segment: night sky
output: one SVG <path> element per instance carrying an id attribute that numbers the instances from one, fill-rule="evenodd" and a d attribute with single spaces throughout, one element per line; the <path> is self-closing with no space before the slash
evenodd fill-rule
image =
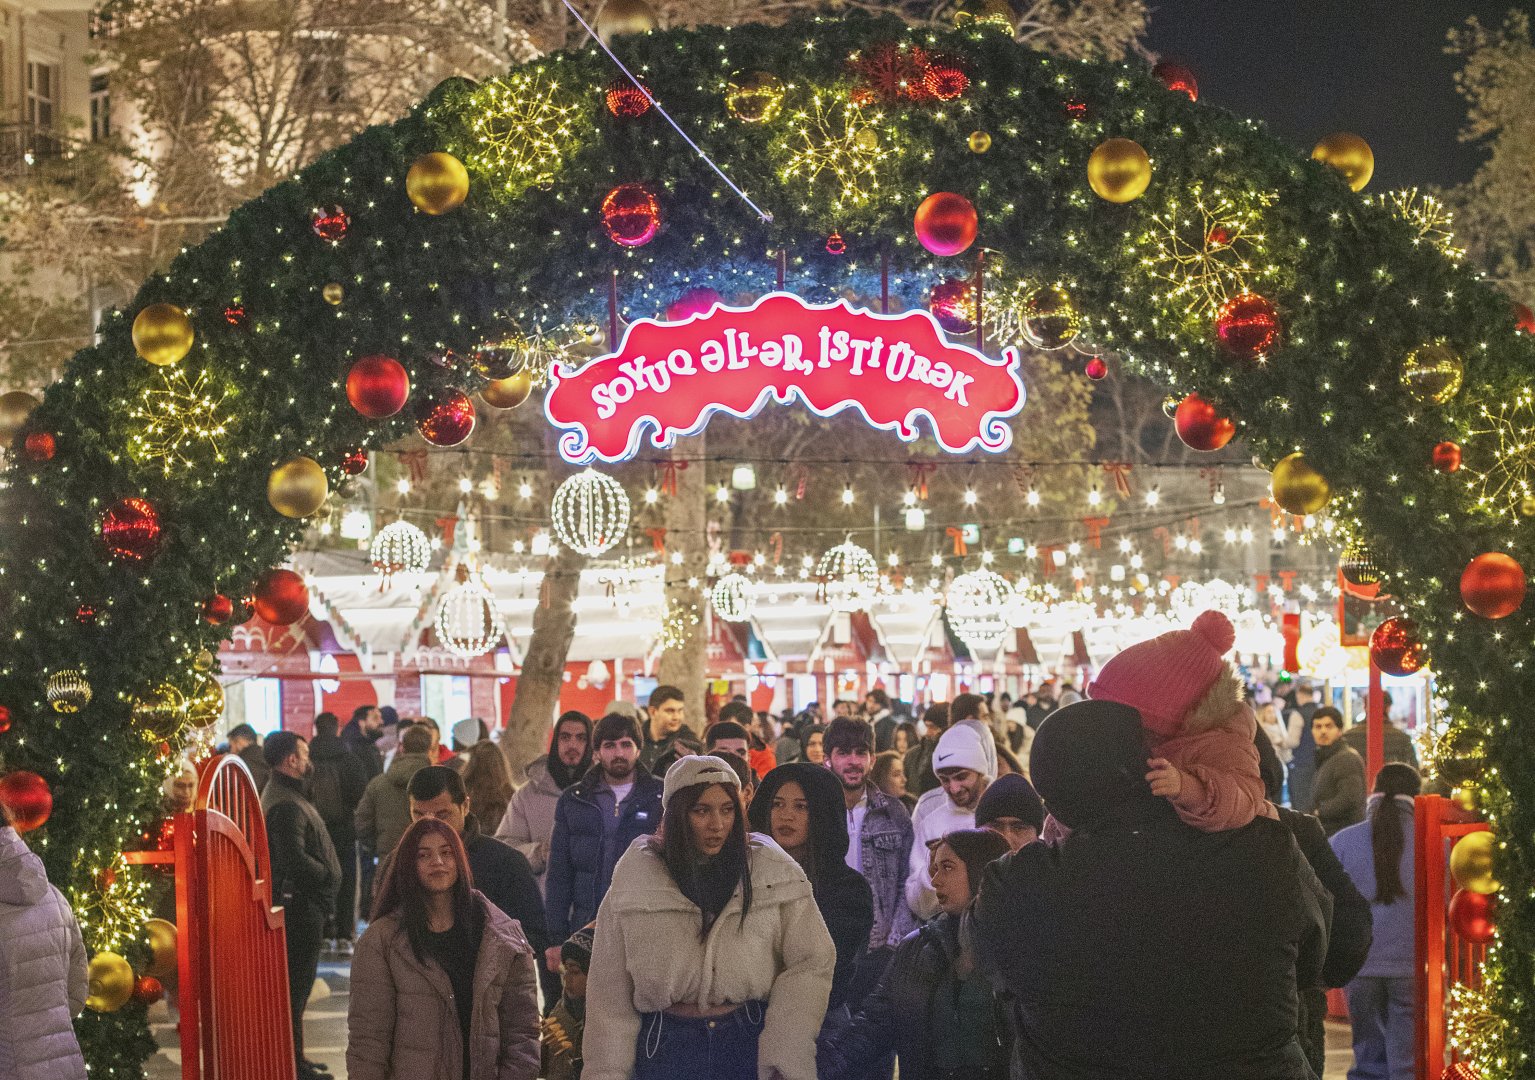
<path id="1" fill-rule="evenodd" d="M 1198 77 L 1201 101 L 1267 122 L 1272 133 L 1307 151 L 1321 137 L 1334 130 L 1350 130 L 1366 138 L 1374 151 L 1376 168 L 1368 190 L 1378 191 L 1414 185 L 1450 185 L 1470 179 L 1483 158 L 1480 148 L 1458 140 L 1466 109 L 1452 82 L 1460 60 L 1443 52 L 1447 31 L 1474 14 L 1486 25 L 1497 27 L 1512 7 L 1535 12 L 1535 0 L 1264 0 L 1154 0 L 1148 45 L 1166 59 L 1187 63 Z"/>

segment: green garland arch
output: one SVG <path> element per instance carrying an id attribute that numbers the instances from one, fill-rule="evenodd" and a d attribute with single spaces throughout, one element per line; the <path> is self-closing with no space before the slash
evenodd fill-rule
<path id="1" fill-rule="evenodd" d="M 450 80 L 400 123 L 372 129 L 247 205 L 104 322 L 100 343 L 79 353 L 16 438 L 0 531 L 0 595 L 7 631 L 0 653 L 0 698 L 14 718 L 0 745 L 5 769 L 34 769 L 52 785 L 57 813 L 33 838 L 85 920 L 93 947 L 119 946 L 138 967 L 145 945 L 99 871 L 154 818 L 164 753 L 133 724 L 130 704 L 163 683 L 196 694 L 195 656 L 231 632 L 201 618 L 209 595 L 242 596 L 292 549 L 304 527 L 269 508 L 268 473 L 296 454 L 318 459 L 335 485 L 344 453 L 410 435 L 409 410 L 383 423 L 360 417 L 342 391 L 349 364 L 372 352 L 399 357 L 418 395 L 447 386 L 476 390 L 481 376 L 432 362 L 433 353 L 470 354 L 480 342 L 606 319 L 607 283 L 616 271 L 626 318 L 658 314 L 683 288 L 708 284 L 727 296 L 771 289 L 776 251 L 789 252 L 787 288 L 807 296 L 876 292 L 881 258 L 889 258 L 895 303 L 916 306 L 943 277 L 969 275 L 969 258 L 933 259 L 914 241 L 912 212 L 929 192 L 958 191 L 976 204 L 993 287 L 1004 296 L 1035 281 L 1061 283 L 1087 318 L 1086 336 L 1179 393 L 1197 390 L 1233 416 L 1265 462 L 1300 450 L 1331 482 L 1335 518 L 1368 548 L 1420 625 L 1456 717 L 1455 756 L 1467 768 L 1485 760 L 1485 804 L 1500 838 L 1501 940 L 1491 959 L 1495 1020 L 1478 1062 L 1489 1077 L 1523 1074 L 1535 1040 L 1535 748 L 1525 702 L 1535 697 L 1529 609 L 1493 623 L 1464 611 L 1456 582 L 1471 556 L 1499 550 L 1525 561 L 1529 533 L 1507 506 L 1478 500 L 1479 476 L 1524 467 L 1476 432 L 1525 390 L 1535 346 L 1516 330 L 1509 303 L 1437 245 L 1426 223 L 1390 200 L 1358 196 L 1329 167 L 1303 158 L 1250 122 L 1192 102 L 1135 67 L 1047 58 L 982 25 L 942 33 L 865 18 L 736 29 L 709 28 L 618 38 L 615 49 L 713 159 L 775 216 L 762 222 L 656 116 L 614 117 L 603 102 L 617 72 L 595 47 L 548 57 L 483 86 Z M 134 451 L 143 393 L 166 388 L 166 372 L 139 359 L 130 336 L 134 315 L 160 301 L 188 312 L 197 342 L 177 370 L 221 403 L 227 426 L 218 447 L 195 436 L 174 466 Z M 1273 301 L 1284 323 L 1284 344 L 1261 363 L 1235 361 L 1216 348 L 1210 305 L 1240 283 Z M 151 1048 L 141 1005 L 79 1022 L 95 1077 L 135 1077 Z M 1086 180 L 1088 154 L 1116 136 L 1141 143 L 1155 165 L 1146 195 L 1121 206 L 1096 197 Z M 148 499 L 164 527 L 157 556 L 137 566 L 109 561 L 99 539 L 103 510 L 125 496 Z M 472 177 L 467 204 L 440 217 L 417 212 L 404 191 L 407 168 L 431 150 L 458 155 Z M 660 197 L 664 227 L 646 247 L 617 247 L 600 224 L 605 193 L 641 181 Z M 1408 353 L 1440 338 L 1465 360 L 1465 386 L 1442 406 L 1413 399 L 1399 376 Z M 725 108 L 732 75 L 760 70 L 783 81 L 782 108 L 766 122 L 744 123 Z M 915 49 L 967 73 L 968 89 L 951 101 L 901 97 Z M 46 679 L 64 668 L 82 672 L 95 696 L 79 714 L 56 716 L 44 699 Z M 311 213 L 335 206 L 349 214 L 347 235 L 331 243 L 315 235 Z M 1436 442 L 1464 443 L 1468 469 L 1444 475 L 1429 465 Z M 1209 212 L 1234 259 L 1175 257 L 1210 247 Z M 21 448 L 37 432 L 55 437 L 50 460 Z M 339 307 L 323 298 L 327 282 L 345 287 Z M 987 153 L 971 149 L 976 131 L 992 136 Z M 844 237 L 846 253 L 828 253 L 830 234 Z"/>

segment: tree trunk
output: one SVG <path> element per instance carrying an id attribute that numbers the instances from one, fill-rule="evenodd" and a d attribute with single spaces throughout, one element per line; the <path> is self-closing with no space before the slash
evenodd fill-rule
<path id="1" fill-rule="evenodd" d="M 665 595 L 666 613 L 681 612 L 683 624 L 690 623 L 689 613 L 696 616 L 697 622 L 686 626 L 681 638 L 662 653 L 658 667 L 658 681 L 679 687 L 685 695 L 686 724 L 698 735 L 705 727 L 705 689 L 706 633 L 704 601 L 699 585 L 705 580 L 707 561 L 707 487 L 704 434 L 681 440 L 672 453 L 674 460 L 687 456 L 687 467 L 676 469 L 676 494 L 664 501 L 664 525 L 666 529 Z M 673 562 L 673 554 L 681 552 L 684 560 L 679 564 Z"/>
<path id="2" fill-rule="evenodd" d="M 525 781 L 525 766 L 547 750 L 548 737 L 558 707 L 567 655 L 575 634 L 576 613 L 573 605 L 579 590 L 580 574 L 588 559 L 565 545 L 547 560 L 540 590 L 540 601 L 533 611 L 532 631 L 501 746 L 517 783 Z"/>

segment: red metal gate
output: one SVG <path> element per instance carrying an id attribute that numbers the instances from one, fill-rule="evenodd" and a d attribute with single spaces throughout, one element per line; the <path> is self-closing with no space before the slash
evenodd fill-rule
<path id="1" fill-rule="evenodd" d="M 1461 939 L 1448 922 L 1448 908 L 1453 886 L 1448 870 L 1449 852 L 1455 841 L 1465 835 L 1489 828 L 1484 822 L 1471 821 L 1446 798 L 1429 795 L 1415 799 L 1415 849 L 1417 973 L 1417 1080 L 1439 1080 L 1446 1066 L 1447 1041 L 1446 1006 L 1451 988 L 1460 985 L 1478 985 L 1487 948 Z"/>

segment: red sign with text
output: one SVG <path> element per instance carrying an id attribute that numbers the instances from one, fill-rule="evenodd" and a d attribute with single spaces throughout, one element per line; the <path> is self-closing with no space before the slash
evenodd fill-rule
<path id="1" fill-rule="evenodd" d="M 544 408 L 551 423 L 565 430 L 559 441 L 561 456 L 573 463 L 625 460 L 637 454 L 648 427 L 651 446 L 666 449 L 680 436 L 698 433 L 716 412 L 750 418 L 771 400 L 785 404 L 797 399 L 822 416 L 855 407 L 873 427 L 895 431 L 905 442 L 917 439 L 922 418 L 944 450 L 958 455 L 977 448 L 998 453 L 1011 445 L 1012 431 L 1006 420 L 1021 411 L 1025 397 L 1016 350 L 1006 349 L 998 360 L 947 339 L 933 317 L 922 310 L 887 316 L 851 307 L 846 301 L 814 306 L 791 294 L 772 293 L 745 309 L 718 305 L 681 323 L 640 320 L 629 326 L 619 350 L 576 368 L 555 364 Z"/>

